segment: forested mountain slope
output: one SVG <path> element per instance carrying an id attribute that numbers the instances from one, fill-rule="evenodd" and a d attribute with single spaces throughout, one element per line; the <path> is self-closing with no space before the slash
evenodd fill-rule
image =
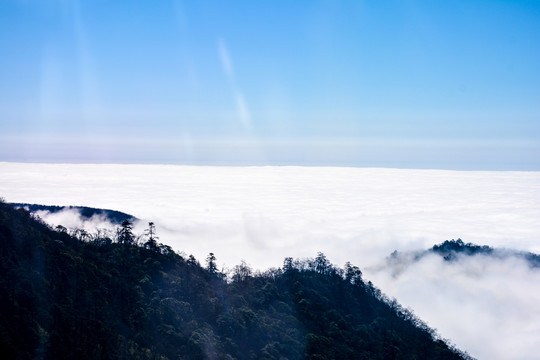
<path id="1" fill-rule="evenodd" d="M 124 227 L 116 239 L 95 239 L 86 242 L 75 239 L 65 232 L 54 231 L 22 209 L 0 202 L 0 351 L 3 359 L 319 359 L 459 359 L 468 357 L 435 337 L 433 331 L 394 301 L 390 301 L 369 283 L 365 283 L 358 268 L 348 263 L 343 270 L 332 266 L 322 253 L 312 260 L 296 261 L 290 258 L 285 259 L 283 267 L 256 274 L 245 264 L 237 265 L 228 278 L 216 269 L 213 256 L 209 256 L 207 266 L 203 268 L 193 256 L 185 258 L 172 251 L 170 247 L 155 243 L 151 233 L 145 246 L 137 246 L 129 236 L 129 225 Z"/>

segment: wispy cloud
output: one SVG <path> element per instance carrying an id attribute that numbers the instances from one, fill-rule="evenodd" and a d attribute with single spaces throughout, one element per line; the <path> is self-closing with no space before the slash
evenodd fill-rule
<path id="1" fill-rule="evenodd" d="M 249 130 L 251 127 L 251 115 L 247 103 L 243 94 L 237 87 L 236 82 L 233 64 L 228 48 L 223 38 L 219 37 L 218 40 L 218 52 L 220 61 L 224 72 L 228 80 L 233 92 L 237 116 L 240 122 L 241 122 L 245 129 Z"/>
<path id="2" fill-rule="evenodd" d="M 229 52 L 224 40 L 222 38 L 218 38 L 218 51 L 221 64 L 226 75 L 228 79 L 231 83 L 234 83 L 234 74 L 233 65 L 230 57 Z"/>
<path id="3" fill-rule="evenodd" d="M 504 256 L 500 254 L 483 254 L 472 256 L 459 255 L 454 261 L 444 261 L 441 256 L 430 254 L 415 260 L 413 254 L 408 254 L 377 268 L 365 269 L 364 274 L 390 296 L 396 297 L 404 306 L 412 308 L 417 315 L 431 326 L 437 328 L 441 334 L 456 343 L 459 348 L 465 349 L 472 355 L 481 359 L 531 359 L 533 354 L 538 354 L 540 347 L 537 340 L 540 334 L 540 269 L 531 267 L 524 258 L 515 253 L 509 252 Z"/>
<path id="4" fill-rule="evenodd" d="M 59 225 L 63 226 L 69 230 L 73 230 L 80 229 L 92 233 L 97 229 L 105 229 L 113 232 L 117 227 L 117 225 L 113 224 L 103 215 L 94 215 L 89 218 L 82 217 L 79 210 L 66 208 L 65 209 L 54 213 L 46 210 L 40 210 L 35 212 L 35 215 L 39 216 L 45 222 L 54 227 Z"/>
<path id="5" fill-rule="evenodd" d="M 251 115 L 244 97 L 241 93 L 236 93 L 236 103 L 237 113 L 240 120 L 244 126 L 245 128 L 249 128 L 251 125 Z"/>

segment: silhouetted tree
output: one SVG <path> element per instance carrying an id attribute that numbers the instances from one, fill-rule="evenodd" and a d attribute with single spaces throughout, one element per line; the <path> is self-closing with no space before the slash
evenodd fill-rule
<path id="1" fill-rule="evenodd" d="M 197 259 L 191 254 L 190 254 L 188 258 L 187 263 L 191 265 L 200 266 L 200 265 Z"/>
<path id="2" fill-rule="evenodd" d="M 82 229 L 74 229 L 71 234 L 74 237 L 81 241 L 86 241 L 90 240 L 91 236 L 90 235 L 86 230 Z"/>
<path id="3" fill-rule="evenodd" d="M 92 237 L 93 243 L 101 246 L 106 245 L 108 245 L 112 243 L 112 238 L 114 237 L 112 231 L 102 228 L 97 228 L 94 233 Z"/>
<path id="4" fill-rule="evenodd" d="M 249 277 L 252 275 L 252 270 L 248 264 L 243 260 L 242 259 L 240 264 L 235 266 L 233 270 L 233 274 L 232 279 L 234 281 L 244 281 Z"/>
<path id="5" fill-rule="evenodd" d="M 283 270 L 284 272 L 288 272 L 293 270 L 293 258 L 291 257 L 287 257 L 284 259 L 283 266 Z"/>
<path id="6" fill-rule="evenodd" d="M 156 240 L 160 238 L 155 236 L 156 231 L 155 230 L 155 226 L 153 222 L 149 222 L 148 224 L 149 228 L 145 230 L 145 234 L 148 238 L 144 246 L 153 251 L 157 251 L 158 249 L 158 245 Z"/>
<path id="7" fill-rule="evenodd" d="M 126 220 L 124 220 L 121 225 L 121 226 L 118 231 L 118 235 L 117 238 L 119 243 L 124 244 L 133 244 L 134 242 L 135 237 L 133 233 L 133 225 L 130 221 Z"/>
<path id="8" fill-rule="evenodd" d="M 362 283 L 362 273 L 360 269 L 356 266 L 352 265 L 348 260 L 345 265 L 344 274 L 345 272 L 345 280 L 353 284 L 357 284 Z"/>
<path id="9" fill-rule="evenodd" d="M 330 263 L 326 257 L 322 252 L 318 252 L 317 256 L 314 263 L 315 271 L 322 274 L 327 274 L 329 271 L 331 266 Z"/>
<path id="10" fill-rule="evenodd" d="M 59 232 L 63 233 L 67 233 L 67 228 L 61 225 L 57 225 L 55 228 L 56 231 Z"/>
<path id="11" fill-rule="evenodd" d="M 214 254 L 210 252 L 206 259 L 206 269 L 212 274 L 216 274 L 217 272 L 216 258 Z"/>

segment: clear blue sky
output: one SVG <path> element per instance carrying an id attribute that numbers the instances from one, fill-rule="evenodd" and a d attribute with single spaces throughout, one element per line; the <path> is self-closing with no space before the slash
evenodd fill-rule
<path id="1" fill-rule="evenodd" d="M 480 169 L 540 169 L 540 1 L 147 1 L 3 0 L 0 4 L 0 161 L 209 163 L 228 164 L 303 164 Z"/>

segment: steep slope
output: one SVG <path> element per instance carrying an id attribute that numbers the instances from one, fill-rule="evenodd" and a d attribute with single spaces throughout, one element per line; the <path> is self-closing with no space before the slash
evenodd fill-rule
<path id="1" fill-rule="evenodd" d="M 244 263 L 236 267 L 230 280 L 210 266 L 205 269 L 192 257 L 185 259 L 163 244 L 152 249 L 106 241 L 82 242 L 62 232 L 55 232 L 25 211 L 0 202 L 0 351 L 5 359 L 266 359 L 458 359 L 468 357 L 435 337 L 431 330 L 394 301 L 390 301 L 369 283 L 363 283 L 359 269 L 350 265 L 344 271 L 331 266 L 322 253 L 314 260 L 300 261 L 286 260 L 283 268 L 254 275 Z"/>

